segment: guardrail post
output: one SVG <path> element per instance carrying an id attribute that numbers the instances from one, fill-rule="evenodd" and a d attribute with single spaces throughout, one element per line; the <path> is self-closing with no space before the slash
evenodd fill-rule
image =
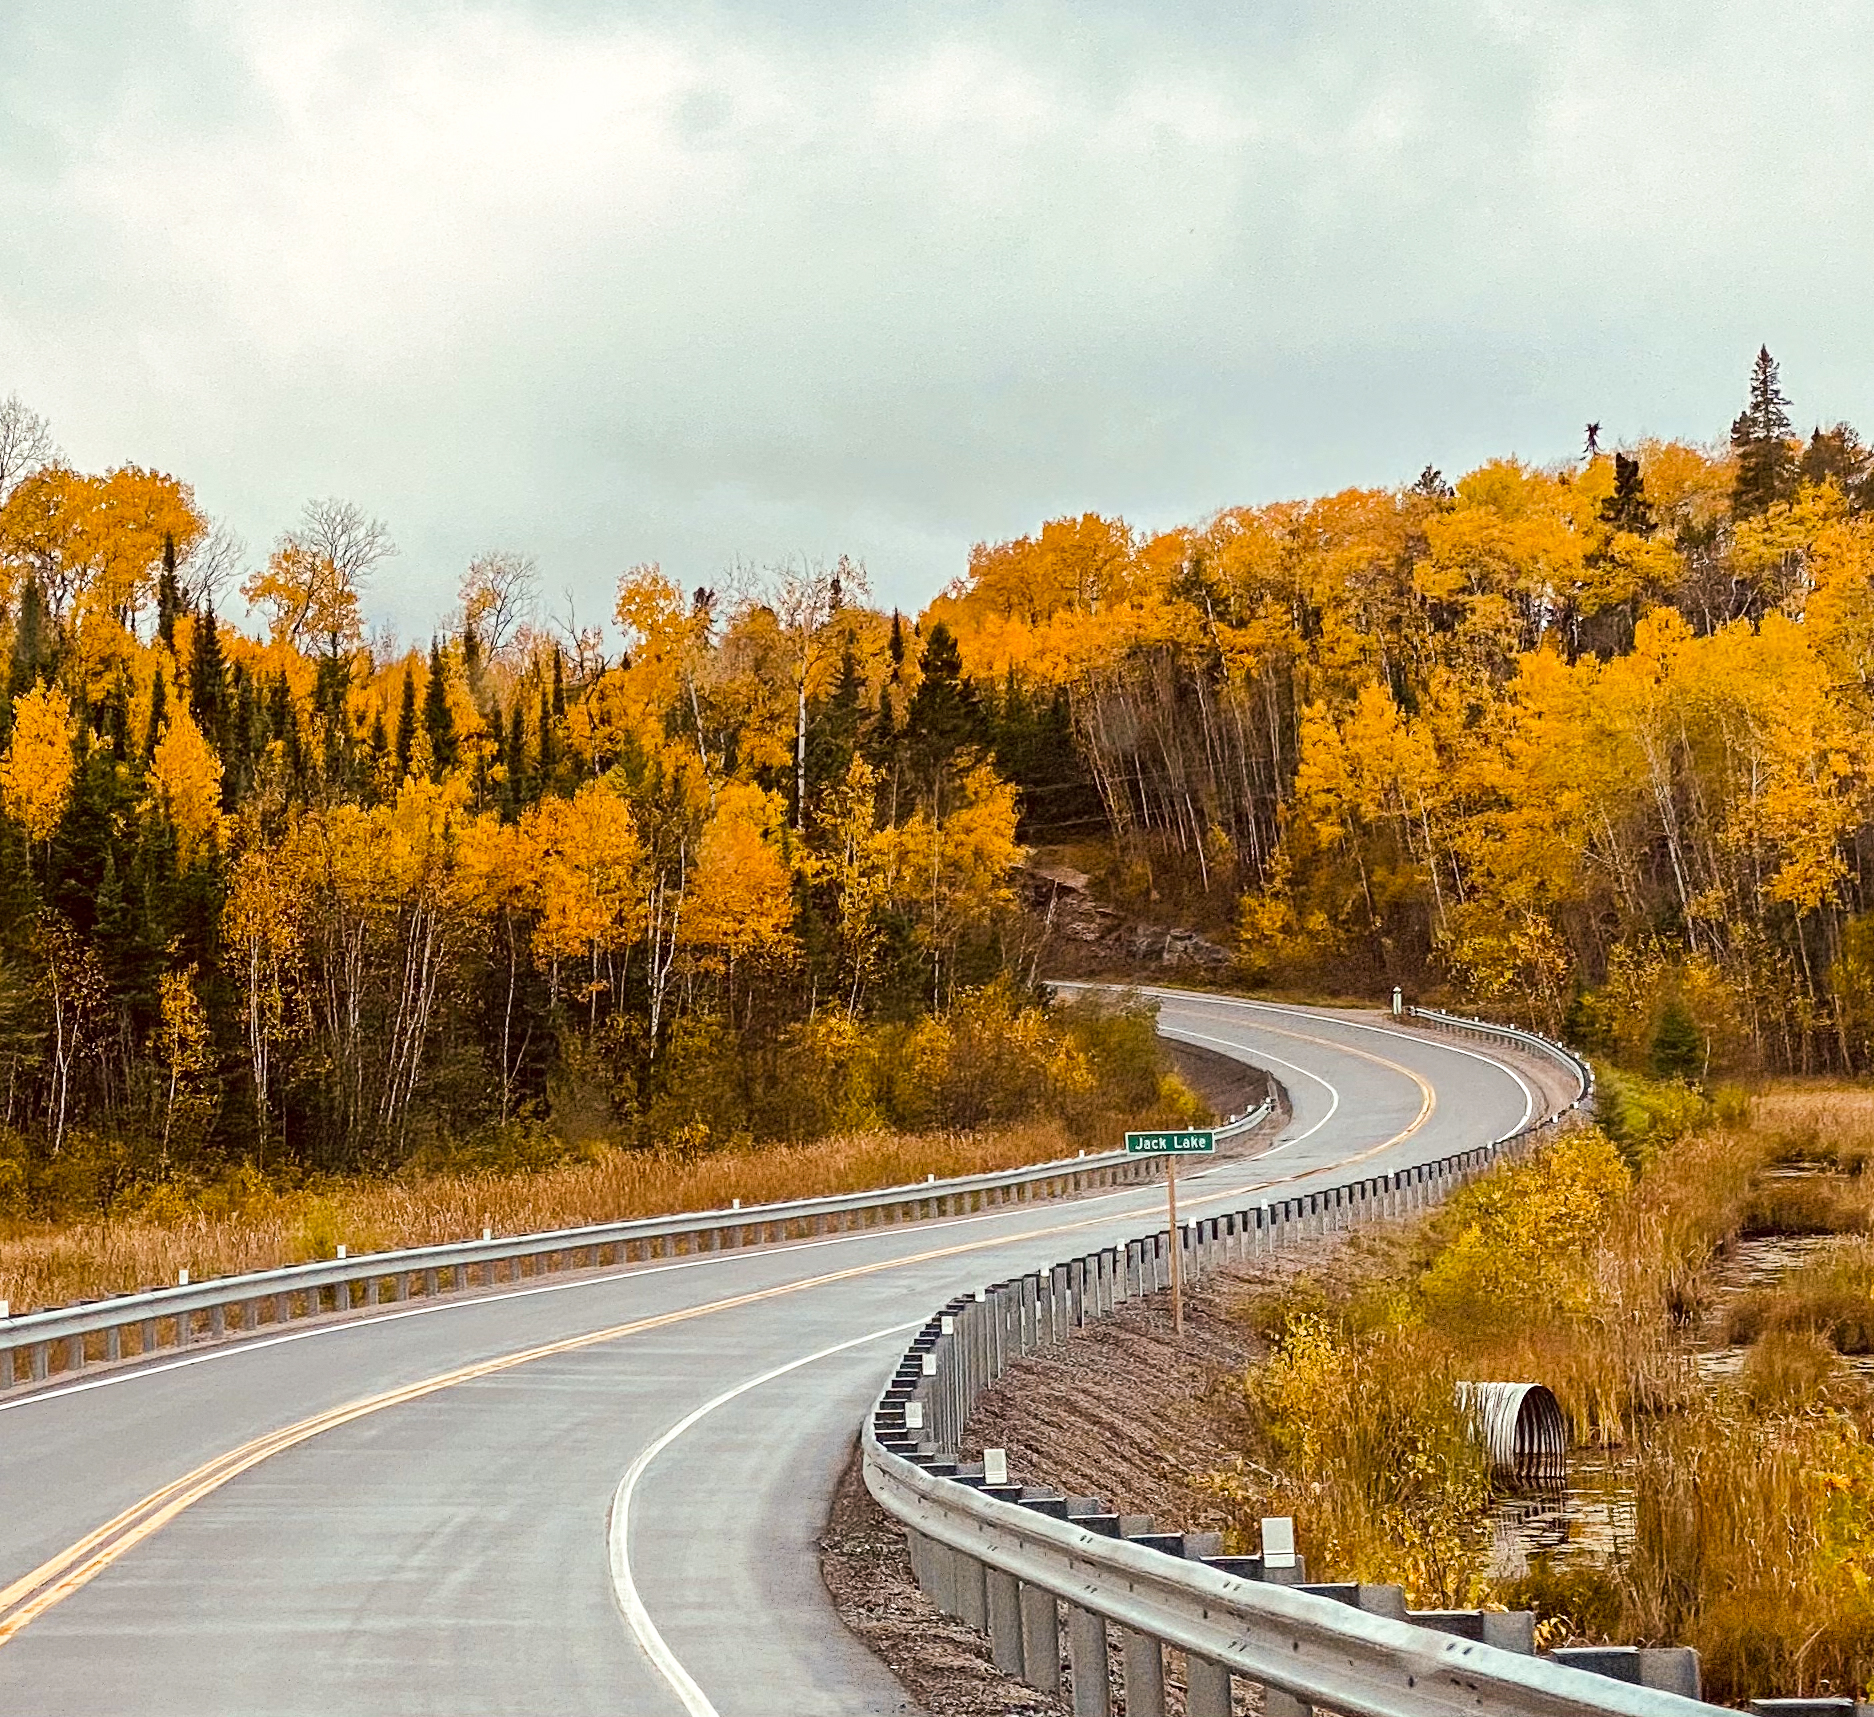
<path id="1" fill-rule="evenodd" d="M 979 1633 L 988 1633 L 988 1604 L 985 1565 L 961 1550 L 953 1553 L 958 1618 Z"/>
<path id="2" fill-rule="evenodd" d="M 1161 1642 L 1152 1636 L 1128 1630 L 1122 1630 L 1122 1647 L 1126 1717 L 1165 1717 L 1164 1653 Z"/>
<path id="3" fill-rule="evenodd" d="M 36 1382 L 45 1380 L 49 1372 L 49 1343 L 41 1341 L 33 1343 L 30 1352 L 30 1366 L 32 1378 Z"/>
<path id="4" fill-rule="evenodd" d="M 1264 1717 L 1312 1717 L 1313 1707 L 1287 1691 L 1266 1684 L 1263 1689 Z"/>
<path id="5" fill-rule="evenodd" d="M 926 1594 L 940 1613 L 953 1617 L 959 1616 L 955 1577 L 955 1571 L 958 1560 L 957 1553 L 938 1541 L 926 1539 L 924 1547 L 924 1566 L 922 1583 Z"/>
<path id="6" fill-rule="evenodd" d="M 1105 1624 L 1101 1617 L 1076 1605 L 1068 1604 L 1069 1654 L 1072 1683 L 1072 1709 L 1075 1717 L 1111 1717 L 1111 1707 Z"/>
<path id="7" fill-rule="evenodd" d="M 1227 1667 L 1187 1653 L 1186 1658 L 1186 1717 L 1232 1717 L 1231 1677 Z M 1265 1717 L 1277 1717 L 1277 1707 L 1265 1703 Z"/>
<path id="8" fill-rule="evenodd" d="M 1057 1602 L 1053 1594 L 1037 1586 L 1024 1584 L 1020 1588 L 1023 1663 L 1021 1677 L 1028 1685 L 1053 1697 L 1058 1697 L 1061 1680 L 1060 1652 Z"/>
<path id="9" fill-rule="evenodd" d="M 1020 1676 L 1024 1666 L 1019 1583 L 1014 1575 L 991 1567 L 986 1575 L 988 1619 L 993 1659 L 999 1669 L 1010 1676 Z"/>
<path id="10" fill-rule="evenodd" d="M 83 1370 L 85 1363 L 84 1340 L 83 1335 L 74 1335 L 67 1338 L 66 1345 L 66 1369 L 69 1374 Z"/>
<path id="11" fill-rule="evenodd" d="M 16 1380 L 14 1350 L 9 1347 L 0 1351 L 0 1388 L 11 1388 Z"/>

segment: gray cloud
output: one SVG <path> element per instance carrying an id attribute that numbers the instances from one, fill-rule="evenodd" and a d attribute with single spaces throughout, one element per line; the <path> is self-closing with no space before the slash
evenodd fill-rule
<path id="1" fill-rule="evenodd" d="M 1459 468 L 1502 450 L 1544 459 L 1572 453 L 1588 416 L 1618 435 L 1721 433 L 1757 342 L 1768 339 L 1808 417 L 1874 416 L 1874 365 L 1857 333 L 1873 249 L 1866 79 L 1874 32 L 1864 8 L 1658 5 L 1064 6 L 289 5 L 65 6 L 0 22 L 0 389 L 21 391 L 87 466 L 134 458 L 187 476 L 260 549 L 311 494 L 343 493 L 388 518 L 405 552 L 374 605 L 408 633 L 429 627 L 471 552 L 496 543 L 527 548 L 596 615 L 622 565 L 655 557 L 688 583 L 737 558 L 863 554 L 885 599 L 915 604 L 962 568 L 969 544 L 1090 506 L 1165 525 L 1226 505 Z"/>

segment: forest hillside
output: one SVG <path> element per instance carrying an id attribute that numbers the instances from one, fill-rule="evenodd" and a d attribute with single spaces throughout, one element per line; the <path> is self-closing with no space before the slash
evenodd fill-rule
<path id="1" fill-rule="evenodd" d="M 1544 469 L 1501 458 L 1452 482 L 1428 468 L 1412 486 L 1225 511 L 1198 526 L 1149 536 L 1092 514 L 976 551 L 969 570 L 924 617 L 949 627 L 988 705 L 1029 721 L 1064 698 L 1075 750 L 1022 753 L 1023 728 L 996 755 L 1027 796 L 1029 838 L 1058 841 L 1118 899 L 1169 919 L 1233 929 L 1242 979 L 1379 996 L 1396 983 L 1569 1034 L 1584 1047 L 1665 1072 L 1867 1070 L 1874 1057 L 1874 823 L 1874 462 L 1848 424 L 1795 433 L 1774 360 L 1760 352 L 1728 440 L 1712 448 L 1651 441 L 1613 450 L 1590 424 L 1582 458 Z"/>
<path id="2" fill-rule="evenodd" d="M 1527 1020 L 1659 1072 L 1865 1070 L 1874 1055 L 1874 924 L 1864 882 L 1874 828 L 1874 463 L 1847 424 L 1799 433 L 1766 351 L 1724 443 L 1601 445 L 1546 469 L 1498 459 L 1462 477 L 1245 509 L 1156 535 L 1092 514 L 974 551 L 967 571 L 915 619 L 873 606 L 864 568 L 843 560 L 688 586 L 645 564 L 617 580 L 611 630 L 546 619 L 528 557 L 491 551 L 465 569 L 456 607 L 417 648 L 366 635 L 372 582 L 395 564 L 391 531 L 353 503 L 318 500 L 256 561 L 205 516 L 184 479 L 131 465 L 87 474 L 60 459 L 47 426 L 16 399 L 0 415 L 0 1199 L 106 1208 L 127 1188 L 233 1165 L 336 1173 L 446 1160 L 531 1161 L 584 1139 L 697 1147 L 885 1128 L 968 1128 L 1029 1113 L 1108 1114 L 1156 1100 L 1150 1060 L 1126 1021 L 1063 1020 L 1037 1005 L 1048 926 L 1024 907 L 1023 866 L 1037 850 L 1068 855 L 1115 907 L 1227 940 L 1243 981 L 1378 995 L 1394 983 Z"/>

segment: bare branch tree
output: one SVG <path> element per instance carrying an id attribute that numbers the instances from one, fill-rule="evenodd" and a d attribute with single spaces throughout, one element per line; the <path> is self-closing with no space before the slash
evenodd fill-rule
<path id="1" fill-rule="evenodd" d="M 842 555 L 832 568 L 818 561 L 776 568 L 766 600 L 790 646 L 796 703 L 795 793 L 794 822 L 796 830 L 804 829 L 806 788 L 810 682 L 830 650 L 833 619 L 850 596 L 867 594 L 869 586 L 865 568 Z"/>
<path id="2" fill-rule="evenodd" d="M 251 576 L 241 587 L 246 600 L 265 612 L 275 637 L 298 644 L 314 638 L 323 639 L 330 658 L 362 639 L 359 597 L 369 574 L 378 563 L 398 552 L 386 526 L 350 502 L 328 499 L 307 502 L 299 526 L 280 537 L 266 569 Z"/>
<path id="3" fill-rule="evenodd" d="M 57 460 L 58 450 L 46 420 L 26 406 L 16 393 L 0 402 L 0 504 L 4 502 L 23 479 Z"/>
<path id="4" fill-rule="evenodd" d="M 472 559 L 459 587 L 464 627 L 473 629 L 488 656 L 500 657 L 514 641 L 519 628 L 535 614 L 538 596 L 538 573 L 533 557 L 510 551 L 487 551 Z"/>
<path id="5" fill-rule="evenodd" d="M 557 642 L 572 663 L 574 680 L 585 683 L 604 673 L 606 663 L 603 628 L 599 625 L 582 626 L 577 619 L 576 593 L 570 585 L 562 590 L 563 609 L 557 610 L 550 616 L 551 630 L 559 635 Z"/>
<path id="6" fill-rule="evenodd" d="M 306 549 L 328 565 L 344 584 L 355 590 L 362 588 L 371 569 L 398 552 L 384 521 L 369 517 L 353 502 L 330 498 L 306 502 L 299 528 L 291 535 Z"/>
<path id="7" fill-rule="evenodd" d="M 216 522 L 209 531 L 196 539 L 177 566 L 178 578 L 185 601 L 192 607 L 212 606 L 218 610 L 226 606 L 227 594 L 240 579 L 247 552 L 246 541 L 224 523 Z"/>

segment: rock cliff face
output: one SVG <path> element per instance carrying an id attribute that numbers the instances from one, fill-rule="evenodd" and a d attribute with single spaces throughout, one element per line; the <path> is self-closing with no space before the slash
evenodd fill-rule
<path id="1" fill-rule="evenodd" d="M 1231 965 L 1232 956 L 1226 948 L 1192 930 L 1134 920 L 1092 898 L 1090 876 L 1063 865 L 1030 865 L 1019 873 L 1025 903 L 1046 931 L 1046 968 L 1064 977 L 1136 971 L 1140 968 L 1220 969 Z"/>

